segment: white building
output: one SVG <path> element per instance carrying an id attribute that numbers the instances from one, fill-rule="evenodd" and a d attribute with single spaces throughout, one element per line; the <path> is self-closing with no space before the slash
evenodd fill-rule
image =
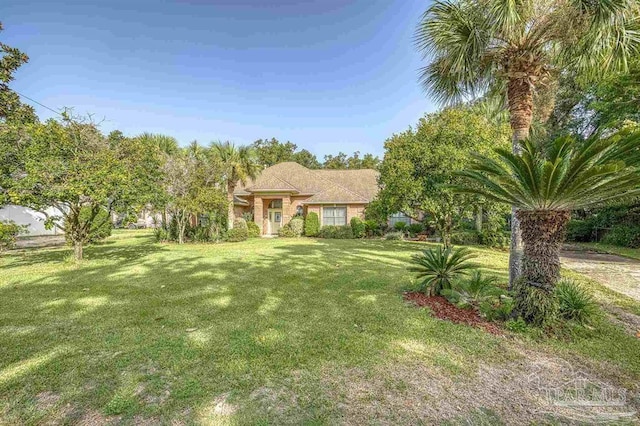
<path id="1" fill-rule="evenodd" d="M 49 229 L 45 229 L 45 224 L 46 216 L 29 208 L 16 205 L 8 205 L 0 208 L 0 221 L 12 221 L 19 225 L 27 225 L 28 236 L 57 235 L 63 234 L 63 232 L 56 227 Z M 60 215 L 60 211 L 54 208 L 49 208 L 46 212 L 50 215 Z"/>

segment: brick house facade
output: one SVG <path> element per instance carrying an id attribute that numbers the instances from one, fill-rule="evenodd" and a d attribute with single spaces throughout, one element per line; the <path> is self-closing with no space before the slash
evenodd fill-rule
<path id="1" fill-rule="evenodd" d="M 246 213 L 251 213 L 255 222 L 261 230 L 262 235 L 276 235 L 280 227 L 287 223 L 296 215 L 307 215 L 310 211 L 318 214 L 321 225 L 346 225 L 354 217 L 364 218 L 364 211 L 367 205 L 376 195 L 378 191 L 377 181 L 378 175 L 377 171 L 369 169 L 353 170 L 312 170 L 293 162 L 284 162 L 265 169 L 255 180 L 244 185 L 239 184 L 234 193 L 234 208 L 236 216 L 239 217 Z"/>

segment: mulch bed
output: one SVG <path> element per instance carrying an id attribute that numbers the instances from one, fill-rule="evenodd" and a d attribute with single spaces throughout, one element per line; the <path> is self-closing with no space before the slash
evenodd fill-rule
<path id="1" fill-rule="evenodd" d="M 441 296 L 428 296 L 419 292 L 405 292 L 403 296 L 405 301 L 409 302 L 419 307 L 429 307 L 435 317 L 443 320 L 447 320 L 454 323 L 463 324 L 482 329 L 492 334 L 499 335 L 504 334 L 501 328 L 496 324 L 483 319 L 475 310 L 469 309 L 463 309 L 458 307 L 451 303 L 445 298 Z"/>

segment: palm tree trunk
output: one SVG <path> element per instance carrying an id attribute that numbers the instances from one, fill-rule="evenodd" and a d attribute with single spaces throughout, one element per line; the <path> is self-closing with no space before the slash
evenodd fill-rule
<path id="1" fill-rule="evenodd" d="M 232 229 L 234 224 L 235 219 L 234 204 L 234 198 L 233 194 L 236 186 L 230 183 L 228 185 L 227 199 L 228 201 L 228 229 Z"/>
<path id="2" fill-rule="evenodd" d="M 519 210 L 516 214 L 519 220 L 524 246 L 524 254 L 522 262 L 522 278 L 515 284 L 516 298 L 515 311 L 527 321 L 537 323 L 543 322 L 553 308 L 552 293 L 560 276 L 560 249 L 565 236 L 566 227 L 570 219 L 570 211 L 557 211 L 541 210 L 529 211 Z"/>
<path id="3" fill-rule="evenodd" d="M 533 94 L 531 86 L 527 82 L 520 80 L 513 80 L 508 83 L 507 91 L 508 105 L 510 116 L 510 123 L 512 131 L 512 150 L 514 154 L 521 154 L 520 141 L 528 139 L 533 115 Z M 517 216 L 517 210 L 512 206 L 511 225 L 511 233 L 509 267 L 509 288 L 513 289 L 514 284 L 520 276 L 522 272 L 523 244 L 520 228 L 519 220 Z"/>

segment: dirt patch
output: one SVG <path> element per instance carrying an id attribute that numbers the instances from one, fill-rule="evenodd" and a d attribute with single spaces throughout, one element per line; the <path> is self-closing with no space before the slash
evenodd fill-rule
<path id="1" fill-rule="evenodd" d="M 56 405 L 60 399 L 60 395 L 53 392 L 48 391 L 44 391 L 36 395 L 36 408 L 40 411 L 48 411 L 56 406 Z"/>
<path id="2" fill-rule="evenodd" d="M 604 254 L 591 251 L 576 251 L 564 250 L 561 254 L 561 260 L 562 266 L 585 275 L 590 278 L 613 290 L 631 297 L 640 302 L 640 261 L 609 254 Z"/>
<path id="3" fill-rule="evenodd" d="M 482 329 L 490 333 L 497 335 L 502 335 L 503 331 L 497 324 L 489 322 L 484 319 L 475 311 L 471 309 L 462 309 L 452 304 L 445 298 L 441 296 L 427 296 L 419 292 L 405 292 L 403 296 L 405 300 L 419 307 L 429 307 L 435 317 L 440 319 L 445 320 L 459 324 L 463 324 Z"/>
<path id="4" fill-rule="evenodd" d="M 609 304 L 604 306 L 604 308 L 607 312 L 610 320 L 614 323 L 624 328 L 626 332 L 640 339 L 640 316 L 627 312 L 620 308 Z"/>
<path id="5" fill-rule="evenodd" d="M 564 404 L 564 398 L 570 401 L 577 384 L 584 384 L 598 396 L 602 392 L 610 392 L 616 395 L 620 389 L 590 371 L 576 368 L 563 359 L 538 353 L 528 353 L 520 360 L 498 365 L 480 364 L 473 376 L 453 376 L 442 370 L 419 361 L 391 363 L 372 370 L 352 369 L 338 369 L 325 373 L 326 387 L 332 394 L 331 398 L 338 401 L 341 424 L 365 424 L 375 417 L 377 424 L 440 424 L 449 421 L 459 424 L 494 424 L 496 418 L 508 425 L 540 423 L 594 423 L 620 420 L 637 421 L 638 404 L 628 394 L 619 405 L 610 408 L 596 400 L 594 405 Z"/>

